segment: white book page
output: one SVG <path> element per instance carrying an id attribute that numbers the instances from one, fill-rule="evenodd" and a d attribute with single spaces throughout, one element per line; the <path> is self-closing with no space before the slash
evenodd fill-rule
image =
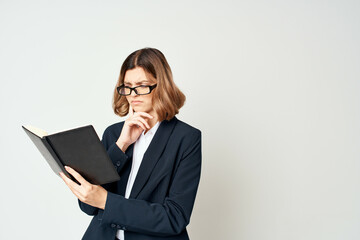
<path id="1" fill-rule="evenodd" d="M 38 136 L 42 138 L 42 137 L 47 135 L 49 134 L 45 131 L 36 127 L 28 125 L 25 125 L 27 126 L 23 126 L 27 129 Z"/>

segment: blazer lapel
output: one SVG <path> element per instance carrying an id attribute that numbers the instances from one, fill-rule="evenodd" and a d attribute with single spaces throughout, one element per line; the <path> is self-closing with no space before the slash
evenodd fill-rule
<path id="1" fill-rule="evenodd" d="M 136 198 L 149 178 L 152 171 L 159 159 L 166 145 L 174 127 L 176 124 L 178 118 L 174 117 L 168 121 L 166 120 L 162 121 L 153 138 L 149 146 L 145 152 L 139 169 L 129 198 Z"/>

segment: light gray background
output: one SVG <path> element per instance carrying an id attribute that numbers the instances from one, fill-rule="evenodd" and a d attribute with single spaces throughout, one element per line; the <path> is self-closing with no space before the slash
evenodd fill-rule
<path id="1" fill-rule="evenodd" d="M 188 98 L 178 118 L 203 131 L 203 165 L 201 182 L 189 229 L 191 239 L 207 240 L 211 239 L 278 240 L 360 239 L 360 44 L 360 1 L 126 1 L 0 1 L 0 80 L 1 132 L 0 136 L 1 182 L 1 204 L 0 239 L 80 239 L 92 219 L 80 211 L 75 197 L 60 179 L 54 174 L 20 127 L 25 123 L 53 132 L 92 123 L 100 136 L 108 125 L 125 119 L 112 114 L 111 97 L 123 61 L 132 51 L 148 46 L 160 49 L 166 56 L 172 68 L 175 81 Z"/>

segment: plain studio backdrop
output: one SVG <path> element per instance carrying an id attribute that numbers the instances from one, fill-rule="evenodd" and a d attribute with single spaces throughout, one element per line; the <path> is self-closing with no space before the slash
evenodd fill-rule
<path id="1" fill-rule="evenodd" d="M 131 52 L 144 47 L 156 47 L 164 53 L 172 68 L 175 82 L 188 98 L 178 118 L 201 130 L 203 159 L 201 182 L 188 231 L 192 240 L 226 239 L 263 240 L 360 240 L 360 5 L 359 1 L 117 1 L 22 1 L 0 0 L 0 34 L 1 178 L 1 204 L 0 239 L 80 239 L 92 218 L 80 211 L 76 198 L 59 177 L 54 174 L 21 127 L 27 124 L 39 127 L 51 133 L 92 123 L 100 138 L 108 125 L 127 119 L 115 116 L 110 105 L 122 62 Z"/>

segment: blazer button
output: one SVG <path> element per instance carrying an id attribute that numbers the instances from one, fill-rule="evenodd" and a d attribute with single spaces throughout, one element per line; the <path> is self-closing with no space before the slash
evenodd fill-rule
<path id="1" fill-rule="evenodd" d="M 116 164 L 118 167 L 122 164 L 120 162 L 119 160 Z"/>

